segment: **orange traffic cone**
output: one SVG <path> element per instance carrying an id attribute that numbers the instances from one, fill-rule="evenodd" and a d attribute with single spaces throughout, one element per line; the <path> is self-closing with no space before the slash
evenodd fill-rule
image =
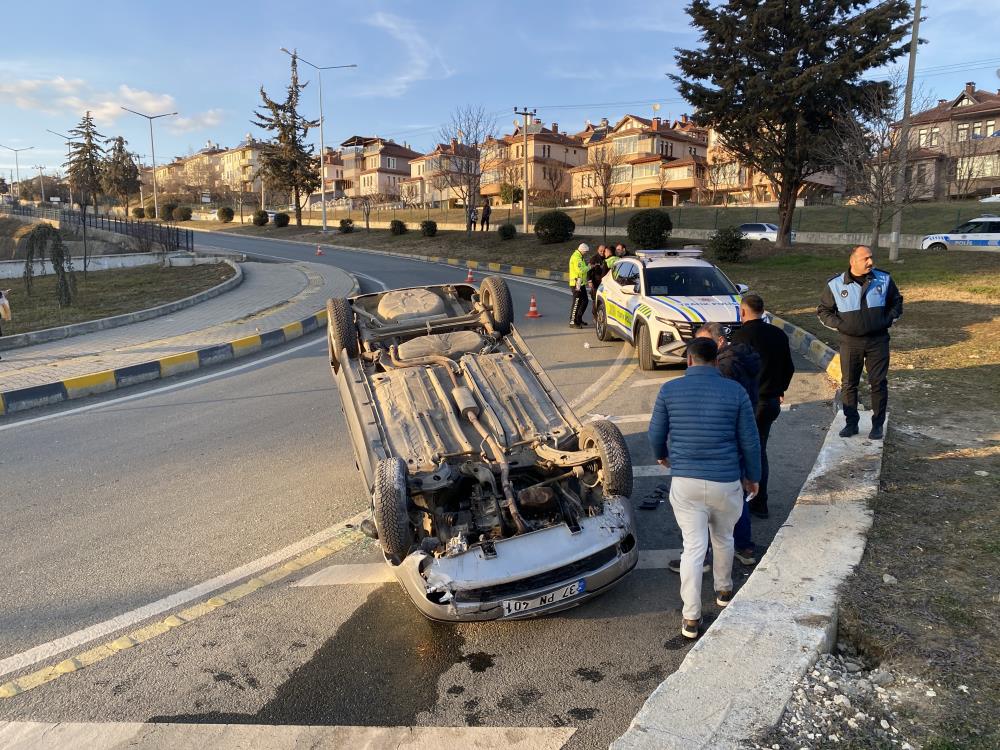
<path id="1" fill-rule="evenodd" d="M 467 276 L 465 282 L 465 283 L 469 284 L 473 284 L 474 283 L 474 279 L 471 267 L 468 270 Z"/>
<path id="2" fill-rule="evenodd" d="M 318 256 L 322 256 L 325 254 L 324 253 L 320 245 L 317 245 L 315 255 Z"/>
<path id="3" fill-rule="evenodd" d="M 527 318 L 538 318 L 542 317 L 538 310 L 535 296 L 532 296 L 530 302 L 529 309 L 525 316 Z"/>

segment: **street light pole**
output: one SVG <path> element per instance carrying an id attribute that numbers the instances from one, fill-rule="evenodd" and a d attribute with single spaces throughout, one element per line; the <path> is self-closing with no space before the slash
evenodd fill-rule
<path id="1" fill-rule="evenodd" d="M 28 150 L 31 150 L 35 147 L 28 147 L 16 149 L 0 144 L 0 146 L 15 153 L 15 164 L 16 178 L 18 187 L 17 198 L 19 201 L 21 197 L 21 182 L 19 172 L 19 166 L 18 153 Z"/>
<path id="2" fill-rule="evenodd" d="M 524 151 L 523 158 L 523 184 L 522 207 L 522 232 L 528 232 L 528 181 L 529 177 L 528 166 L 528 141 L 527 137 L 528 133 L 529 116 L 534 116 L 538 110 L 525 108 L 519 112 L 515 106 L 514 113 L 522 115 L 524 119 L 523 130 L 523 147 Z"/>
<path id="3" fill-rule="evenodd" d="M 66 141 L 67 149 L 67 171 L 71 157 L 71 139 L 67 136 L 52 130 L 46 129 L 49 132 L 58 136 Z M 67 179 L 67 184 L 69 192 L 69 209 L 73 210 L 73 205 L 72 184 L 71 180 Z"/>
<path id="4" fill-rule="evenodd" d="M 38 169 L 39 173 L 40 182 L 41 200 L 44 207 L 44 205 L 46 200 L 45 196 L 44 187 L 43 165 L 35 165 L 34 168 Z"/>
<path id="5" fill-rule="evenodd" d="M 914 79 L 917 49 L 919 42 L 919 27 L 921 11 L 921 0 L 916 0 L 914 12 L 909 50 L 908 70 L 904 96 L 904 108 L 900 131 L 900 154 L 894 177 L 893 216 L 890 238 L 889 261 L 899 261 L 899 253 L 905 174 L 908 153 L 913 83 Z"/>
<path id="6" fill-rule="evenodd" d="M 322 233 L 327 233 L 327 206 L 325 186 L 325 150 L 323 101 L 322 70 L 353 68 L 358 68 L 356 64 L 329 66 L 318 66 L 298 56 L 297 52 L 291 52 L 283 47 L 279 49 L 290 56 L 303 62 L 316 70 L 318 74 L 320 129 L 320 144 L 321 148 L 320 163 L 322 218 Z"/>
<path id="7" fill-rule="evenodd" d="M 157 186 L 156 181 L 156 175 L 155 148 L 153 130 L 153 120 L 163 117 L 177 115 L 177 112 L 166 113 L 157 115 L 149 115 L 138 112 L 122 106 L 121 109 L 145 118 L 149 121 L 151 150 L 153 183 L 154 211 L 156 218 L 159 218 Z"/>

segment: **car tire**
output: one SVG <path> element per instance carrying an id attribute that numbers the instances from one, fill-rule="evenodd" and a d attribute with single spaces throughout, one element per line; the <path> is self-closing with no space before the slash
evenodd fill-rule
<path id="1" fill-rule="evenodd" d="M 331 365 L 336 373 L 339 368 L 339 352 L 345 348 L 349 359 L 357 358 L 359 353 L 357 333 L 353 320 L 353 313 L 349 301 L 344 298 L 329 298 L 326 305 L 328 322 L 327 328 L 328 336 L 328 351 Z"/>
<path id="2" fill-rule="evenodd" d="M 640 324 L 635 328 L 635 345 L 637 350 L 640 369 L 644 371 L 650 371 L 654 370 L 656 365 L 653 357 L 652 348 L 652 344 L 647 326 Z"/>
<path id="3" fill-rule="evenodd" d="M 495 329 L 504 336 L 510 332 L 513 321 L 513 305 L 509 289 L 504 279 L 494 276 L 485 278 L 480 286 L 479 293 L 481 303 L 491 310 Z"/>
<path id="4" fill-rule="evenodd" d="M 927 249 L 930 251 L 940 252 L 941 251 L 947 251 L 947 246 L 943 243 L 932 243 Z"/>
<path id="5" fill-rule="evenodd" d="M 396 566 L 407 556 L 413 544 L 414 537 L 408 514 L 407 469 L 404 461 L 399 457 L 379 460 L 375 468 L 372 502 L 372 511 L 379 540 L 387 559 Z"/>
<path id="6" fill-rule="evenodd" d="M 608 420 L 598 420 L 587 424 L 581 429 L 579 441 L 582 449 L 596 447 L 600 455 L 604 477 L 603 487 L 605 496 L 612 495 L 630 497 L 633 490 L 633 469 L 630 455 L 624 438 L 618 427 Z"/>
<path id="7" fill-rule="evenodd" d="M 606 307 L 602 301 L 598 301 L 594 312 L 595 328 L 595 332 L 599 341 L 612 341 L 614 338 L 609 329 L 607 322 Z"/>

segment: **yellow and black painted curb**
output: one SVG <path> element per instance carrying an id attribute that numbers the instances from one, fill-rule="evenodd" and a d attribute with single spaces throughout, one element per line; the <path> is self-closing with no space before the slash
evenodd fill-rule
<path id="1" fill-rule="evenodd" d="M 841 380 L 841 366 L 839 353 L 809 332 L 777 316 L 772 315 L 770 319 L 772 324 L 782 329 L 788 337 L 791 348 L 822 369 L 832 381 L 839 385 Z"/>

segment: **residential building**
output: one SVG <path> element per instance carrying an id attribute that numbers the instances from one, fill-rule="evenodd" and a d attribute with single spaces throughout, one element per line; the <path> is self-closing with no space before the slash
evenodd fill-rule
<path id="1" fill-rule="evenodd" d="M 404 144 L 397 144 L 393 140 L 374 137 L 354 136 L 341 144 L 340 158 L 342 162 L 341 175 L 345 197 L 354 200 L 366 195 L 376 195 L 385 201 L 399 200 L 403 181 L 411 175 L 411 161 L 422 156 Z"/>
<path id="2" fill-rule="evenodd" d="M 448 144 L 437 143 L 433 150 L 410 160 L 410 176 L 400 182 L 400 198 L 406 205 L 424 207 L 455 207 L 466 203 L 470 186 L 476 193 L 477 182 L 481 177 L 479 154 L 476 149 L 452 139 Z M 472 200 L 478 200 L 478 196 L 472 196 Z"/>
<path id="3" fill-rule="evenodd" d="M 529 196 L 532 203 L 553 206 L 566 204 L 571 194 L 571 170 L 585 163 L 587 154 L 582 137 L 561 132 L 557 122 L 546 128 L 537 118 L 526 127 L 518 126 L 513 133 L 497 139 L 489 138 L 483 146 L 480 159 L 482 173 L 480 191 L 483 198 L 494 204 L 504 203 L 502 196 L 504 185 L 524 187 L 525 153 L 527 153 L 527 165 Z"/>
<path id="4" fill-rule="evenodd" d="M 244 140 L 235 147 L 224 151 L 218 155 L 220 167 L 220 178 L 221 186 L 231 192 L 260 193 L 261 179 L 257 173 L 260 166 L 260 156 L 263 144 L 247 133 Z"/>

